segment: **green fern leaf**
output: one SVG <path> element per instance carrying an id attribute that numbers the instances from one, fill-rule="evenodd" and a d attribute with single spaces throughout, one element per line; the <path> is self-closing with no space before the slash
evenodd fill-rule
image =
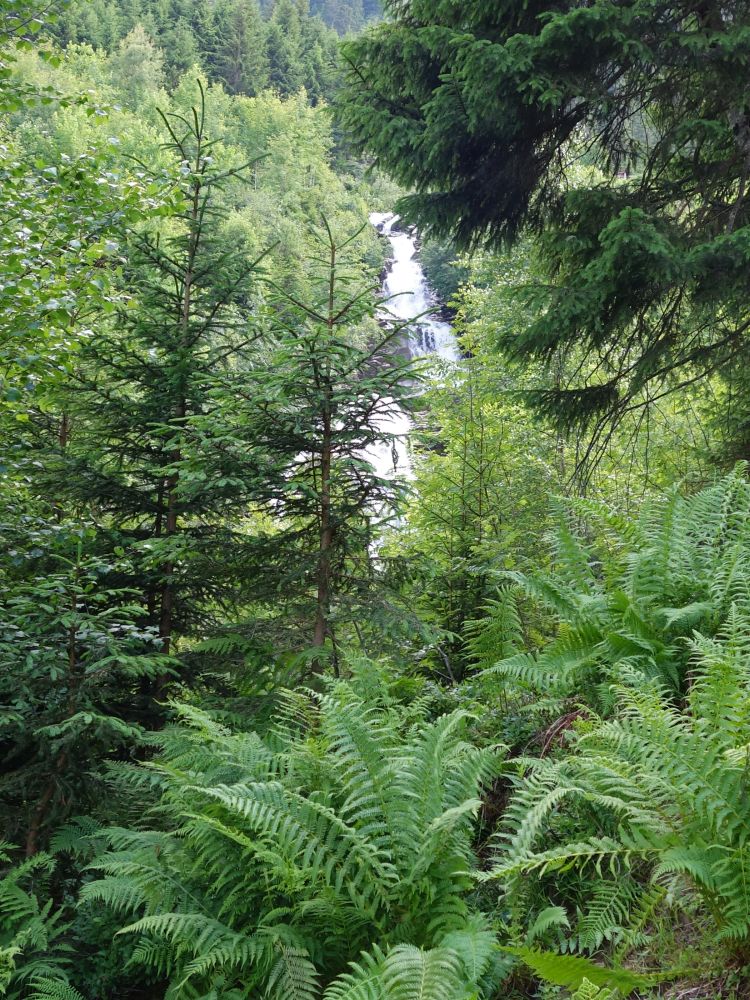
<path id="1" fill-rule="evenodd" d="M 626 994 L 647 985 L 647 979 L 624 969 L 603 967 L 581 956 L 564 955 L 520 947 L 508 947 L 503 949 L 518 957 L 541 978 L 552 984 L 578 990 L 586 979 L 596 987 L 612 987 L 620 990 Z"/>

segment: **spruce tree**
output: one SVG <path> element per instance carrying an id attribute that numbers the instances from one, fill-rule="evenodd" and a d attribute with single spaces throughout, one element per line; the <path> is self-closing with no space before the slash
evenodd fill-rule
<path id="1" fill-rule="evenodd" d="M 268 54 L 270 65 L 270 83 L 282 96 L 298 92 L 305 82 L 303 37 L 302 36 L 302 18 L 299 5 L 293 0 L 276 0 L 268 26 Z"/>
<path id="2" fill-rule="evenodd" d="M 380 531 L 400 511 L 405 487 L 394 464 L 393 444 L 399 421 L 413 393 L 415 373 L 410 362 L 396 351 L 400 329 L 381 330 L 374 319 L 376 285 L 356 275 L 359 262 L 353 250 L 356 235 L 338 241 L 326 223 L 315 239 L 310 268 L 313 294 L 304 302 L 280 293 L 271 306 L 263 351 L 248 370 L 217 375 L 213 394 L 213 414 L 193 417 L 192 465 L 225 482 L 255 480 L 254 508 L 265 516 L 265 526 L 246 542 L 244 553 L 256 613 L 249 631 L 273 635 L 294 648 L 310 650 L 313 666 L 320 671 L 330 653 L 336 661 L 337 628 L 346 634 L 365 623 L 376 601 L 378 569 L 375 548 Z"/>
<path id="3" fill-rule="evenodd" d="M 573 360 L 568 379 L 537 397 L 538 405 L 565 426 L 581 422 L 601 438 L 616 421 L 666 392 L 718 371 L 733 384 L 750 351 L 746 280 L 750 259 L 750 203 L 747 194 L 750 153 L 750 120 L 745 83 L 750 65 L 747 43 L 750 13 L 746 0 L 678 7 L 655 0 L 596 0 L 588 4 L 482 0 L 469 5 L 459 0 L 391 0 L 392 21 L 347 45 L 348 88 L 341 106 L 341 119 L 371 156 L 413 194 L 403 199 L 398 211 L 420 225 L 470 246 L 513 242 L 526 226 L 540 232 L 549 278 L 530 298 L 530 319 L 502 343 L 520 359 Z M 582 160 L 599 168 L 572 184 L 571 167 Z"/>
<path id="4" fill-rule="evenodd" d="M 164 119 L 169 137 L 166 147 L 178 174 L 175 207 L 160 231 L 132 232 L 127 236 L 125 281 L 135 294 L 127 307 L 120 310 L 116 323 L 99 330 L 83 347 L 73 379 L 56 401 L 62 413 L 55 451 L 45 458 L 47 485 L 68 513 L 93 513 L 110 545 L 127 551 L 136 566 L 133 577 L 122 580 L 123 585 L 139 588 L 143 605 L 143 623 L 157 629 L 163 653 L 171 652 L 175 634 L 184 634 L 207 614 L 220 587 L 215 577 L 225 574 L 221 556 L 222 518 L 227 502 L 222 485 L 199 477 L 184 485 L 179 472 L 187 420 L 205 410 L 207 378 L 218 366 L 232 364 L 259 335 L 250 321 L 255 266 L 247 261 L 242 246 L 222 233 L 221 189 L 228 179 L 241 179 L 243 168 L 222 170 L 213 158 L 214 148 L 205 133 L 204 102 L 190 119 L 171 114 Z"/>
<path id="5" fill-rule="evenodd" d="M 173 662 L 162 653 L 157 629 L 143 626 L 137 591 L 108 582 L 136 571 L 130 560 L 102 549 L 96 525 L 61 519 L 59 511 L 3 484 L 1 491 L 0 622 L 0 795 L 6 807 L 5 836 L 24 844 L 26 855 L 33 855 L 46 843 L 52 825 L 63 823 L 70 815 L 94 809 L 103 791 L 105 763 L 137 752 L 143 733 L 158 717 L 146 693 L 153 682 L 171 672 Z"/>
<path id="6" fill-rule="evenodd" d="M 183 74 L 199 63 L 199 50 L 195 35 L 189 22 L 184 18 L 179 18 L 163 36 L 162 43 L 166 57 L 170 85 L 175 86 Z"/>
<path id="7" fill-rule="evenodd" d="M 346 34 L 361 30 L 365 20 L 362 0 L 313 0 L 311 7 L 313 13 L 318 14 L 325 23 L 336 30 L 340 34 Z"/>
<path id="8" fill-rule="evenodd" d="M 316 103 L 329 97 L 334 91 L 338 81 L 338 38 L 318 17 L 303 19 L 302 26 L 302 47 L 303 55 L 304 87 L 311 100 Z"/>
<path id="9" fill-rule="evenodd" d="M 217 10 L 217 43 L 213 56 L 213 63 L 216 74 L 230 93 L 256 95 L 267 87 L 269 79 L 269 64 L 266 45 L 266 27 L 256 0 L 233 0 Z"/>

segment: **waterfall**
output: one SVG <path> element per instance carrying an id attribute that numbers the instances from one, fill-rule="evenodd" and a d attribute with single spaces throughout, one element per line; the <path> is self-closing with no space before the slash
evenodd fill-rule
<path id="1" fill-rule="evenodd" d="M 399 218 L 396 214 L 372 213 L 369 222 L 391 243 L 392 257 L 382 288 L 384 300 L 379 317 L 385 322 L 393 321 L 400 324 L 419 316 L 409 328 L 408 340 L 405 345 L 412 357 L 436 357 L 448 362 L 457 362 L 460 357 L 457 343 L 451 325 L 436 316 L 439 304 L 428 284 L 417 255 L 417 237 L 414 232 L 394 228 Z M 389 477 L 395 472 L 409 476 L 411 472 L 411 464 L 408 448 L 408 437 L 412 424 L 406 413 L 398 409 L 391 412 L 382 425 L 384 430 L 398 437 L 392 446 L 381 446 L 370 450 L 368 457 L 380 476 Z"/>
<path id="2" fill-rule="evenodd" d="M 392 261 L 383 285 L 383 295 L 387 300 L 383 308 L 383 316 L 401 322 L 418 317 L 410 333 L 408 347 L 413 356 L 433 355 L 448 361 L 457 361 L 459 357 L 458 347 L 450 324 L 435 315 L 439 305 L 428 284 L 417 255 L 417 238 L 415 232 L 392 228 L 400 221 L 396 214 L 372 213 L 369 220 L 381 234 L 388 239 L 392 249 Z"/>

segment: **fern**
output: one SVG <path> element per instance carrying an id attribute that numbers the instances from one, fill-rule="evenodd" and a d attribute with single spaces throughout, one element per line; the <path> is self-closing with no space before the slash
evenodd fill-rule
<path id="1" fill-rule="evenodd" d="M 530 926 L 526 935 L 526 944 L 530 945 L 541 936 L 545 935 L 547 931 L 554 927 L 559 927 L 564 926 L 569 928 L 570 926 L 567 914 L 564 908 L 560 906 L 547 906 L 534 919 Z"/>
<path id="2" fill-rule="evenodd" d="M 50 838 L 50 854 L 54 855 L 67 853 L 79 857 L 89 857 L 95 849 L 97 838 L 101 831 L 101 824 L 90 817 L 74 817 L 63 826 L 58 828 Z"/>
<path id="3" fill-rule="evenodd" d="M 31 983 L 33 992 L 28 995 L 28 1000 L 85 1000 L 81 993 L 64 981 L 42 978 L 37 978 Z"/>
<path id="4" fill-rule="evenodd" d="M 596 882 L 581 912 L 568 946 L 570 950 L 590 953 L 596 953 L 605 942 L 619 941 L 624 935 L 624 928 L 629 925 L 631 910 L 635 901 L 639 896 L 640 887 L 633 879 L 622 878 L 618 880 L 604 879 Z"/>
<path id="5" fill-rule="evenodd" d="M 331 682 L 328 692 L 286 694 L 267 738 L 231 731 L 195 708 L 177 708 L 182 722 L 160 736 L 161 756 L 146 767 L 160 776 L 163 788 L 159 812 L 168 830 L 107 830 L 108 847 L 92 864 L 100 876 L 81 890 L 83 905 L 103 904 L 129 920 L 120 932 L 136 940 L 133 962 L 169 981 L 169 998 L 188 1000 L 221 980 L 221 989 L 283 1000 L 313 1000 L 329 981 L 329 990 L 354 990 L 351 996 L 381 995 L 406 1000 L 478 992 L 493 950 L 495 937 L 471 909 L 468 898 L 475 862 L 471 843 L 480 790 L 497 772 L 497 751 L 476 749 L 464 740 L 469 716 L 457 711 L 428 722 L 393 700 L 387 684 L 373 685 L 373 672 L 360 668 L 350 682 Z"/>
<path id="6" fill-rule="evenodd" d="M 585 977 L 578 988 L 572 996 L 570 1000 L 614 1000 L 614 992 L 607 988 L 600 988 Z"/>
<path id="7" fill-rule="evenodd" d="M 589 719 L 560 757 L 532 763 L 507 810 L 494 869 L 488 877 L 504 881 L 511 900 L 521 879 L 536 878 L 543 897 L 553 877 L 558 898 L 564 884 L 578 893 L 578 922 L 568 932 L 562 920 L 553 924 L 562 935 L 561 947 L 573 951 L 595 951 L 608 941 L 617 944 L 636 942 L 636 933 L 665 896 L 660 885 L 676 876 L 688 880 L 702 899 L 706 915 L 714 920 L 717 939 L 746 940 L 750 935 L 750 805 L 746 792 L 747 705 L 750 698 L 747 652 L 750 620 L 735 609 L 713 640 L 698 635 L 691 641 L 693 685 L 684 712 L 677 709 L 657 685 L 639 682 L 617 688 L 619 710 L 616 719 Z M 527 917 L 529 942 L 545 934 Z M 568 803 L 563 820 L 558 806 Z M 740 748 L 742 761 L 732 753 Z"/>
<path id="8" fill-rule="evenodd" d="M 37 893 L 43 892 L 54 869 L 54 861 L 50 856 L 40 853 L 10 868 L 0 880 L 0 993 L 12 1000 L 19 1000 L 27 995 L 29 984 L 41 980 L 65 980 L 71 960 L 71 948 L 65 941 L 66 924 L 61 910 L 54 910 L 51 898 L 42 903 Z M 0 858 L 8 863 L 11 859 L 12 845 L 2 844 L 0 848 Z"/>
<path id="9" fill-rule="evenodd" d="M 317 972 L 304 950 L 296 949 L 281 944 L 279 950 L 279 957 L 268 975 L 265 994 L 270 1000 L 315 1000 L 319 996 Z"/>
<path id="10" fill-rule="evenodd" d="M 580 956 L 564 955 L 527 948 L 507 948 L 511 954 L 517 956 L 539 976 L 547 982 L 579 991 L 585 982 L 597 987 L 612 987 L 620 990 L 626 995 L 636 989 L 641 988 L 648 983 L 648 979 L 621 968 L 606 968 Z"/>
<path id="11" fill-rule="evenodd" d="M 449 997 L 465 996 L 466 982 L 461 960 L 450 948 L 423 950 L 410 945 L 398 945 L 385 955 L 377 949 L 373 956 L 365 955 L 356 963 L 352 963 L 353 972 L 344 974 L 325 991 L 324 1000 L 444 1000 Z"/>
<path id="12" fill-rule="evenodd" d="M 517 605 L 516 594 L 511 586 L 499 589 L 497 598 L 486 602 L 482 609 L 482 617 L 464 622 L 463 636 L 469 658 L 473 665 L 480 669 L 485 669 L 491 666 L 499 659 L 506 659 L 518 651 L 523 641 L 523 628 Z"/>
<path id="13" fill-rule="evenodd" d="M 385 988 L 383 980 L 385 957 L 379 947 L 375 945 L 371 954 L 365 953 L 358 960 L 350 962 L 350 971 L 341 973 L 334 982 L 329 985 L 324 994 L 324 1000 L 384 1000 L 385 994 Z"/>
<path id="14" fill-rule="evenodd" d="M 558 635 L 538 653 L 502 653 L 489 671 L 558 697 L 620 678 L 623 669 L 634 670 L 678 693 L 684 692 L 690 667 L 692 633 L 697 629 L 710 640 L 732 613 L 750 615 L 750 486 L 742 468 L 689 498 L 675 490 L 645 505 L 633 530 L 626 530 L 621 521 L 593 503 L 569 501 L 572 517 L 585 517 L 606 528 L 604 537 L 585 546 L 570 526 L 571 518 L 560 517 L 554 544 L 556 563 L 553 573 L 531 575 L 509 574 L 516 587 L 558 616 Z M 469 638 L 481 647 L 482 631 L 476 625 Z M 490 621 L 485 627 L 488 642 L 492 627 Z M 601 571 L 594 575 L 591 566 L 601 564 Z"/>

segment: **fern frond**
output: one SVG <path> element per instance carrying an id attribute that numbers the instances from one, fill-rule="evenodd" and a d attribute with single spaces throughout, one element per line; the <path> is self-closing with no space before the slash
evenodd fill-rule
<path id="1" fill-rule="evenodd" d="M 86 1000 L 80 992 L 79 992 L 68 983 L 62 980 L 39 978 L 35 978 L 31 984 L 33 992 L 28 995 L 28 1000 Z"/>
<path id="2" fill-rule="evenodd" d="M 576 990 L 580 989 L 585 980 L 597 987 L 610 987 L 620 990 L 626 995 L 635 990 L 647 985 L 648 979 L 621 968 L 607 968 L 581 956 L 565 955 L 519 947 L 508 947 L 503 949 L 518 957 L 541 978 L 550 983 Z"/>
<path id="3" fill-rule="evenodd" d="M 614 992 L 608 989 L 596 986 L 585 977 L 581 984 L 572 996 L 570 1000 L 614 1000 Z"/>
<path id="4" fill-rule="evenodd" d="M 386 995 L 383 975 L 385 956 L 376 944 L 371 953 L 363 953 L 358 960 L 350 963 L 350 972 L 343 973 L 325 989 L 323 1000 L 385 1000 Z"/>
<path id="5" fill-rule="evenodd" d="M 317 1000 L 319 993 L 318 973 L 305 952 L 282 945 L 279 949 L 279 956 L 268 977 L 264 996 L 271 1000 Z"/>
<path id="6" fill-rule="evenodd" d="M 560 906 L 548 906 L 541 911 L 534 919 L 526 935 L 526 944 L 530 945 L 539 938 L 543 936 L 550 928 L 563 926 L 569 928 L 570 926 L 568 916 L 564 908 Z"/>
<path id="7" fill-rule="evenodd" d="M 357 893 L 365 906 L 373 906 L 385 902 L 382 886 L 396 878 L 395 873 L 377 848 L 354 828 L 347 824 L 327 805 L 284 788 L 280 783 L 266 782 L 239 786 L 223 786 L 199 789 L 202 794 L 220 803 L 230 814 L 240 817 L 259 836 L 290 859 L 298 859 L 297 863 L 314 880 L 320 879 L 340 893 L 345 885 L 347 893 Z"/>
<path id="8" fill-rule="evenodd" d="M 460 962 L 457 956 L 449 950 L 442 948 L 425 951 L 410 945 L 400 945 L 390 951 L 386 957 L 383 967 L 383 979 L 386 996 L 391 1000 L 442 1000 L 446 997 L 462 995 L 464 982 Z"/>
<path id="9" fill-rule="evenodd" d="M 491 961 L 498 951 L 496 934 L 488 925 L 485 917 L 474 915 L 465 922 L 464 928 L 447 933 L 440 941 L 440 947 L 455 954 L 462 964 L 465 978 L 470 984 L 478 984 L 487 972 Z"/>
<path id="10" fill-rule="evenodd" d="M 616 880 L 605 879 L 596 881 L 583 909 L 568 946 L 572 950 L 594 953 L 606 942 L 611 942 L 619 939 L 630 922 L 631 910 L 640 893 L 640 888 L 632 879 L 620 878 Z"/>
<path id="11" fill-rule="evenodd" d="M 50 854 L 67 853 L 77 856 L 84 856 L 90 854 L 92 847 L 92 842 L 95 837 L 102 832 L 101 824 L 90 817 L 73 817 L 69 822 L 55 831 L 50 840 Z"/>
<path id="12" fill-rule="evenodd" d="M 519 651 L 523 638 L 523 628 L 518 609 L 515 591 L 511 586 L 498 589 L 498 597 L 485 603 L 482 609 L 482 617 L 464 622 L 463 635 L 468 654 L 476 667 L 481 670 L 491 666 L 500 659 L 507 659 Z"/>

